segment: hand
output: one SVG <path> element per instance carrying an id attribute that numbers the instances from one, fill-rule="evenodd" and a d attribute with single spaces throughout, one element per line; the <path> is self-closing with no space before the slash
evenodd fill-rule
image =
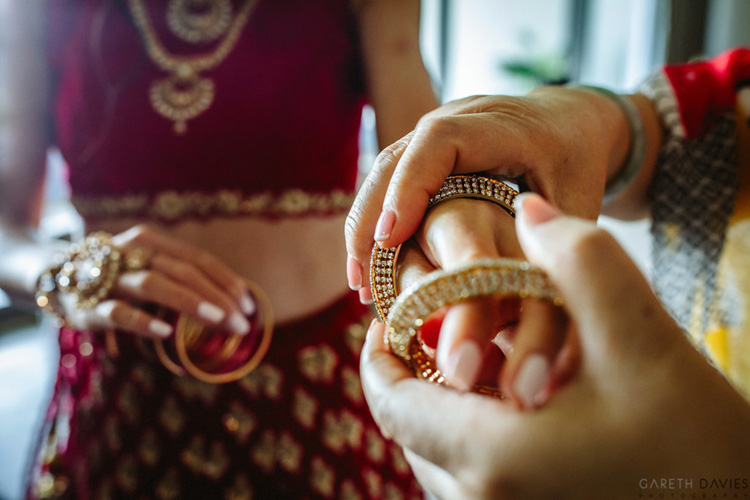
<path id="1" fill-rule="evenodd" d="M 374 239 L 386 247 L 396 246 L 412 236 L 423 218 L 429 197 L 437 192 L 449 174 L 484 172 L 506 177 L 522 179 L 531 190 L 540 194 L 567 213 L 592 219 L 598 216 L 607 176 L 617 170 L 628 152 L 629 134 L 625 115 L 615 102 L 594 92 L 564 87 L 542 87 L 523 97 L 491 96 L 472 97 L 449 103 L 423 117 L 413 132 L 384 150 L 379 156 L 358 194 L 347 220 L 346 233 L 349 258 L 348 271 L 350 286 L 356 289 L 362 285 L 364 300 L 369 296 L 367 265 Z"/>
<path id="2" fill-rule="evenodd" d="M 457 389 L 468 390 L 476 383 L 501 388 L 508 399 L 522 408 L 540 407 L 554 390 L 564 384 L 577 367 L 578 353 L 576 337 L 567 335 L 560 321 L 562 310 L 549 304 L 532 300 L 494 300 L 486 299 L 465 302 L 434 314 L 422 329 L 422 339 L 435 350 L 437 364 L 449 383 Z M 457 199 L 443 202 L 430 209 L 414 238 L 402 246 L 397 274 L 399 289 L 404 290 L 412 283 L 435 269 L 452 269 L 468 264 L 477 259 L 502 257 L 525 258 L 517 239 L 513 218 L 497 205 L 483 200 Z M 533 385 L 529 383 L 528 376 L 520 376 L 519 369 L 530 355 L 545 365 L 549 376 Z M 519 318 L 523 318 L 526 327 L 519 336 L 515 334 Z"/>
<path id="3" fill-rule="evenodd" d="M 441 498 L 519 499 L 552 498 L 638 498 L 644 479 L 675 478 L 693 479 L 693 488 L 698 488 L 700 478 L 746 477 L 746 465 L 750 460 L 750 406 L 691 345 L 652 292 L 646 280 L 611 236 L 588 222 L 563 215 L 540 198 L 529 194 L 521 203 L 517 224 L 521 245 L 531 261 L 546 270 L 564 298 L 570 333 L 580 336 L 583 363 L 575 378 L 539 411 L 519 413 L 513 405 L 474 394 L 452 391 L 414 378 L 401 362 L 388 352 L 383 342 L 383 325 L 373 322 L 363 352 L 361 368 L 365 396 L 382 431 L 405 447 L 409 461 L 422 484 Z M 522 320 L 518 327 L 520 336 L 527 324 Z"/>
<path id="4" fill-rule="evenodd" d="M 145 225 L 140 225 L 112 237 L 112 244 L 124 254 L 135 249 L 143 249 L 150 257 L 149 266 L 144 270 L 120 274 L 109 297 L 91 309 L 76 309 L 72 294 L 60 294 L 60 301 L 65 309 L 67 322 L 76 328 L 91 330 L 119 329 L 145 336 L 161 338 L 169 336 L 172 332 L 172 326 L 141 309 L 140 304 L 149 303 L 165 307 L 179 313 L 187 314 L 210 326 L 222 326 L 241 334 L 246 334 L 251 328 L 245 316 L 252 313 L 255 306 L 241 278 L 211 254 L 164 235 Z"/>

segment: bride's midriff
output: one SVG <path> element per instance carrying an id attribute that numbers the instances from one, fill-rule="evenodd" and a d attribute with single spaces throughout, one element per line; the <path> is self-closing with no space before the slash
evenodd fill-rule
<path id="1" fill-rule="evenodd" d="M 188 220 L 176 224 L 162 225 L 149 220 L 125 219 L 94 225 L 89 224 L 86 231 L 103 230 L 115 234 L 141 223 L 146 223 L 163 233 L 213 253 L 241 276 L 253 281 L 263 289 L 270 299 L 277 324 L 286 323 L 322 310 L 348 291 L 345 272 L 346 255 L 344 233 L 345 213 L 328 216 L 312 216 L 272 220 L 256 218 L 217 218 L 206 221 Z"/>

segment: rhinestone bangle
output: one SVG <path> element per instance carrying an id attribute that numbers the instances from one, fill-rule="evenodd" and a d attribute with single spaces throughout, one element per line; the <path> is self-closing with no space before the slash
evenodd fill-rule
<path id="1" fill-rule="evenodd" d="M 439 203 L 456 198 L 465 198 L 486 200 L 497 204 L 509 214 L 515 218 L 515 212 L 513 205 L 518 192 L 502 182 L 486 177 L 475 175 L 457 175 L 448 177 L 438 192 L 428 200 L 428 209 Z M 386 322 L 391 308 L 399 295 L 396 272 L 397 260 L 401 247 L 384 248 L 375 243 L 371 256 L 370 277 L 370 283 L 375 306 L 379 317 L 382 322 Z"/>
<path id="2" fill-rule="evenodd" d="M 425 352 L 418 333 L 425 320 L 436 311 L 444 307 L 475 298 L 500 298 L 513 297 L 543 300 L 559 306 L 563 303 L 544 272 L 524 261 L 513 259 L 484 259 L 450 271 L 437 270 L 412 285 L 399 296 L 390 311 L 387 338 L 392 352 L 409 366 L 419 378 L 447 386 L 444 376 L 437 368 L 433 359 Z M 473 391 L 496 397 L 502 397 L 500 391 L 493 387 L 477 385 Z"/>

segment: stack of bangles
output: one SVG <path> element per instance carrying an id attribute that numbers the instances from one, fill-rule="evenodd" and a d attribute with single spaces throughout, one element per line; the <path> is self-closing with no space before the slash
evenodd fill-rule
<path id="1" fill-rule="evenodd" d="M 522 260 L 512 259 L 483 259 L 450 271 L 437 270 L 411 285 L 400 294 L 397 284 L 397 260 L 401 247 L 383 248 L 375 244 L 371 257 L 370 281 L 374 302 L 381 321 L 387 323 L 386 336 L 392 353 L 398 357 L 421 379 L 448 386 L 442 373 L 437 369 L 435 361 L 427 353 L 418 332 L 427 319 L 441 308 L 476 298 L 526 298 L 542 300 L 560 306 L 562 302 L 553 286 L 543 271 Z M 441 202 L 457 198 L 479 199 L 494 202 L 515 218 L 514 202 L 518 193 L 507 185 L 494 179 L 477 175 L 456 175 L 448 178 L 438 192 L 429 200 L 428 209 Z M 472 391 L 502 399 L 502 393 L 495 387 L 476 385 Z"/>
<path id="2" fill-rule="evenodd" d="M 162 364 L 176 375 L 190 375 L 200 380 L 212 383 L 226 383 L 242 378 L 253 370 L 260 362 L 269 348 L 273 329 L 273 318 L 269 300 L 258 286 L 248 281 L 246 285 L 257 305 L 255 312 L 248 318 L 252 330 L 246 336 L 218 328 L 209 328 L 188 315 L 175 313 L 157 308 L 157 314 L 175 322 L 175 334 L 168 340 L 154 340 L 154 348 Z M 124 272 L 143 271 L 149 267 L 150 259 L 149 253 L 142 249 L 134 249 L 124 254 L 112 243 L 110 233 L 95 232 L 88 235 L 80 242 L 71 245 L 65 253 L 55 256 L 54 264 L 41 274 L 37 284 L 36 304 L 46 313 L 54 317 L 57 325 L 61 327 L 66 325 L 60 294 L 67 294 L 74 303 L 74 307 L 79 310 L 91 309 L 109 298 L 119 276 Z M 105 332 L 108 347 L 117 344 L 112 330 Z"/>

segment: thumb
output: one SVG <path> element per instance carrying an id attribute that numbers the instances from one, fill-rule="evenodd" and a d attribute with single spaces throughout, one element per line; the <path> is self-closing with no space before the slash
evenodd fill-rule
<path id="1" fill-rule="evenodd" d="M 545 270 L 559 290 L 567 311 L 577 328 L 585 351 L 594 354 L 588 359 L 599 359 L 608 362 L 631 351 L 640 357 L 659 348 L 680 335 L 679 329 L 653 293 L 648 283 L 635 264 L 611 235 L 591 222 L 565 215 L 538 195 L 524 194 L 517 201 L 517 231 L 522 248 L 531 262 Z"/>

